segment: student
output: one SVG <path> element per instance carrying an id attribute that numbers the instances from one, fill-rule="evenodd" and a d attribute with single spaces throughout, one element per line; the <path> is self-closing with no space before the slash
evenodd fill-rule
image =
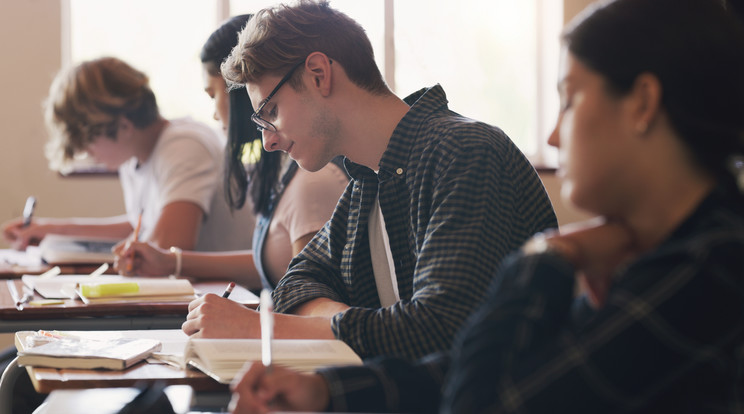
<path id="1" fill-rule="evenodd" d="M 215 101 L 215 119 L 220 121 L 228 137 L 225 187 L 232 206 L 238 209 L 244 206 L 249 189 L 250 200 L 258 218 L 254 236 L 253 251 L 240 251 L 213 253 L 183 252 L 180 265 L 170 252 L 147 243 L 135 243 L 126 249 L 123 245 L 116 251 L 119 270 L 128 269 L 128 261 L 134 258 L 133 272 L 142 275 L 174 274 L 179 269 L 182 276 L 241 280 L 241 284 L 251 289 L 259 289 L 263 286 L 272 289 L 284 274 L 292 257 L 296 255 L 329 219 L 337 202 L 349 180 L 342 165 L 331 163 L 313 174 L 300 168 L 283 153 L 260 150 L 260 158 L 246 171 L 243 161 L 244 148 L 253 149 L 255 141 L 260 144 L 261 134 L 249 118 L 254 109 L 244 88 L 228 90 L 219 68 L 237 42 L 237 35 L 252 15 L 240 15 L 229 19 L 208 38 L 201 51 L 206 93 Z M 247 228 L 234 230 L 247 232 Z"/>
<path id="2" fill-rule="evenodd" d="M 548 142 L 559 148 L 564 198 L 604 219 L 560 234 L 538 235 L 507 261 L 493 281 L 488 298 L 457 339 L 450 356 L 439 354 L 415 364 L 383 358 L 362 367 L 330 368 L 313 375 L 302 375 L 277 367 L 268 375 L 260 363 L 253 364 L 234 388 L 233 413 L 265 412 L 269 401 L 275 410 L 476 413 L 740 413 L 744 404 L 744 271 L 744 115 L 744 30 L 718 3 L 705 0 L 621 0 L 597 3 L 566 28 L 559 90 L 562 102 L 559 120 Z M 575 283 L 586 283 L 588 294 L 574 300 Z M 738 163 L 736 170 L 729 169 L 732 159 Z"/>
<path id="3" fill-rule="evenodd" d="M 245 85 L 256 110 L 252 118 L 263 130 L 264 147 L 270 151 L 286 151 L 304 170 L 317 171 L 342 154 L 352 179 L 328 223 L 290 264 L 290 268 L 273 293 L 276 308 L 275 335 L 279 338 L 337 338 L 349 344 L 360 356 L 391 355 L 413 358 L 449 348 L 455 333 L 483 296 L 494 268 L 505 254 L 521 245 L 531 234 L 557 225 L 553 210 L 540 180 L 528 161 L 500 129 L 458 115 L 448 109 L 442 86 L 423 89 L 402 101 L 387 88 L 375 63 L 370 43 L 360 25 L 324 2 L 306 2 L 260 11 L 241 33 L 239 43 L 222 67 L 223 76 L 231 82 Z M 259 337 L 258 313 L 215 295 L 207 295 L 191 303 L 183 330 L 190 335 L 206 337 Z"/>
<path id="4" fill-rule="evenodd" d="M 36 218 L 25 228 L 19 218 L 3 225 L 3 234 L 16 248 L 23 249 L 32 241 L 39 241 L 48 233 L 126 238 L 137 225 L 141 213 L 140 238 L 165 248 L 172 247 L 195 250 L 222 250 L 250 248 L 251 238 L 243 232 L 235 232 L 235 228 L 252 226 L 255 219 L 249 210 L 230 211 L 221 188 L 224 143 L 211 128 L 187 118 L 168 120 L 161 116 L 146 75 L 117 58 L 107 57 L 81 63 L 58 74 L 53 83 L 47 100 L 45 117 L 51 134 L 46 153 L 53 170 L 68 171 L 74 157 L 85 154 L 112 170 L 117 168 L 124 195 L 126 215 L 106 218 Z"/>

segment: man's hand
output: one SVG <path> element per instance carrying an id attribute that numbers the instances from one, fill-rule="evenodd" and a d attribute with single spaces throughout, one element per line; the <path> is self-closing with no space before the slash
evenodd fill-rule
<path id="1" fill-rule="evenodd" d="M 324 379 L 316 374 L 301 374 L 291 370 L 277 366 L 272 366 L 270 372 L 259 362 L 253 363 L 249 362 L 231 385 L 233 395 L 229 407 L 230 412 L 235 414 L 254 413 L 266 413 L 272 411 L 295 411 L 322 412 L 326 410 L 329 404 L 330 398 L 328 386 Z"/>
<path id="2" fill-rule="evenodd" d="M 189 303 L 187 319 L 182 325 L 182 330 L 188 335 L 193 337 L 214 338 L 260 338 L 260 326 L 259 313 L 241 304 L 214 294 L 209 293 Z"/>
<path id="3" fill-rule="evenodd" d="M 48 225 L 43 224 L 45 219 L 34 219 L 29 225 L 24 227 L 24 222 L 22 217 L 5 222 L 2 226 L 2 230 L 5 240 L 9 242 L 14 249 L 22 251 L 28 246 L 38 244 L 50 230 Z"/>
<path id="4" fill-rule="evenodd" d="M 587 222 L 569 225 L 561 228 L 561 234 L 553 235 L 547 238 L 547 242 L 553 250 L 557 251 L 576 267 L 580 283 L 586 290 L 590 299 L 595 306 L 600 307 L 604 304 L 613 276 L 618 268 L 639 253 L 634 242 L 634 236 L 629 228 L 621 223 L 596 219 Z"/>

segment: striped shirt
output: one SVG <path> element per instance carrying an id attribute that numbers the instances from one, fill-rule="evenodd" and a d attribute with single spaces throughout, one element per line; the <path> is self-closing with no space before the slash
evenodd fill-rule
<path id="1" fill-rule="evenodd" d="M 290 264 L 288 272 L 274 291 L 275 310 L 286 313 L 303 302 L 322 297 L 346 304 L 351 308 L 334 316 L 331 323 L 335 336 L 348 344 L 362 357 L 385 355 L 411 359 L 449 348 L 455 335 L 485 293 L 492 273 L 506 254 L 517 248 L 534 233 L 557 225 L 552 207 L 539 177 L 524 156 L 500 129 L 461 116 L 449 110 L 443 88 L 437 86 L 419 91 L 405 100 L 411 108 L 397 126 L 381 159 L 379 173 L 345 159 L 345 165 L 352 179 L 328 223 Z M 368 236 L 368 217 L 378 193 L 397 278 L 400 301 L 389 307 L 381 308 L 372 266 Z"/>
<path id="2" fill-rule="evenodd" d="M 619 272 L 603 309 L 594 312 L 583 298 L 573 300 L 574 268 L 554 253 L 510 258 L 493 282 L 486 301 L 457 338 L 451 354 L 440 353 L 416 364 L 382 359 L 362 367 L 327 369 L 321 372 L 329 382 L 333 408 L 341 411 L 477 413 L 744 413 L 744 217 L 741 201 L 732 201 L 720 191 L 708 197 L 689 218 L 655 251 L 644 255 Z M 442 385 L 447 372 L 447 379 L 442 397 Z"/>

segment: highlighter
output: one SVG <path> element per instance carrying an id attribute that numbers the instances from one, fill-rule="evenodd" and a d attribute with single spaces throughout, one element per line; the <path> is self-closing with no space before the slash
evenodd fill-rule
<path id="1" fill-rule="evenodd" d="M 80 284 L 80 293 L 86 297 L 96 297 L 119 296 L 139 293 L 140 288 L 137 282 L 118 282 L 116 283 L 96 283 Z"/>

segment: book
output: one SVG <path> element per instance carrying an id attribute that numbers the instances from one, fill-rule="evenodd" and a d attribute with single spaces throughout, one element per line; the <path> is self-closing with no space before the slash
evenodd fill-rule
<path id="1" fill-rule="evenodd" d="M 240 371 L 247 361 L 261 361 L 261 339 L 220 339 L 190 338 L 187 343 L 184 352 L 184 362 L 188 365 L 201 371 L 223 384 L 229 384 Z M 311 372 L 320 367 L 332 365 L 362 365 L 362 360 L 347 344 L 339 340 L 299 339 L 274 339 L 272 343 L 273 364 L 284 366 L 303 372 Z"/>
<path id="2" fill-rule="evenodd" d="M 93 237 L 72 236 L 52 234 L 47 234 L 39 244 L 39 248 L 42 260 L 49 264 L 90 264 L 113 263 L 115 257 L 111 250 L 121 239 Z"/>
<path id="3" fill-rule="evenodd" d="M 16 346 L 18 350 L 18 365 L 25 366 L 47 367 L 51 368 L 98 369 L 123 370 L 145 359 L 162 348 L 161 342 L 155 339 L 125 337 L 97 339 L 76 337 L 71 335 L 30 332 L 25 331 L 16 333 Z M 44 339 L 40 345 L 35 346 L 34 342 L 39 343 L 39 339 Z"/>
<path id="4" fill-rule="evenodd" d="M 196 298 L 194 289 L 190 281 L 186 279 L 154 278 L 133 278 L 129 277 L 120 280 L 108 281 L 99 281 L 95 278 L 89 281 L 77 284 L 75 291 L 84 303 L 88 304 L 103 303 L 126 302 L 188 302 Z"/>

